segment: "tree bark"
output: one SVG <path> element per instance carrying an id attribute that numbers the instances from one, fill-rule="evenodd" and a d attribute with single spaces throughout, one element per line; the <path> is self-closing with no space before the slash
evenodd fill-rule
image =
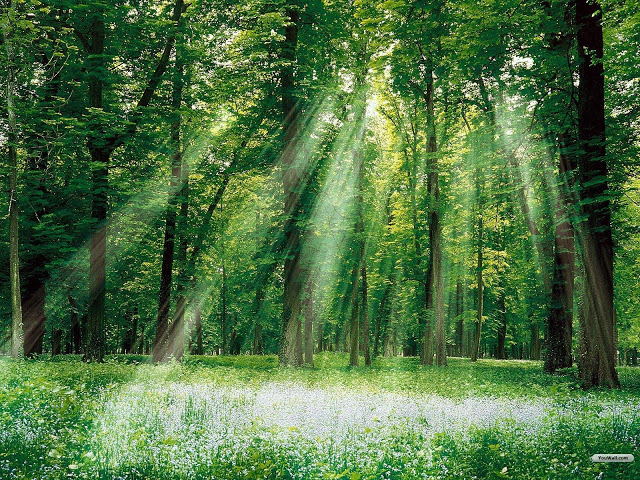
<path id="1" fill-rule="evenodd" d="M 581 197 L 581 211 L 586 220 L 580 227 L 580 236 L 584 269 L 583 318 L 583 349 L 580 365 L 580 373 L 585 389 L 594 386 L 620 387 L 616 366 L 616 343 L 613 278 L 613 242 L 611 226 L 611 210 L 608 198 L 608 168 L 606 159 L 604 89 L 602 14 L 599 3 L 586 0 L 576 0 L 577 45 L 580 63 L 578 97 L 578 125 L 580 153 L 578 157 L 578 167 Z"/>
<path id="2" fill-rule="evenodd" d="M 505 347 L 507 324 L 506 310 L 504 286 L 502 285 L 502 278 L 499 283 L 499 294 L 497 303 L 499 322 L 497 336 L 496 359 L 507 359 Z M 501 275 L 505 272 L 498 272 Z"/>
<path id="3" fill-rule="evenodd" d="M 470 356 L 472 362 L 477 361 L 480 346 L 483 310 L 483 291 L 484 287 L 483 278 L 483 218 L 480 212 L 478 219 L 478 237 L 477 260 L 477 265 L 476 269 L 477 275 L 477 316 L 475 325 L 475 329 L 472 348 Z"/>
<path id="4" fill-rule="evenodd" d="M 189 167 L 183 160 L 181 138 L 182 120 L 180 110 L 182 103 L 184 80 L 184 70 L 181 46 L 181 42 L 176 41 L 176 60 L 175 75 L 173 84 L 172 107 L 176 116 L 172 125 L 172 141 L 174 148 L 174 157 L 179 157 L 180 169 L 180 182 L 179 197 L 180 207 L 178 221 L 178 229 L 179 243 L 176 258 L 179 268 L 178 279 L 176 291 L 176 306 L 169 332 L 168 341 L 171 352 L 176 360 L 180 361 L 184 353 L 185 319 L 186 300 L 185 296 L 188 280 L 187 267 L 188 227 L 189 191 Z"/>
<path id="5" fill-rule="evenodd" d="M 259 323 L 255 325 L 254 332 L 254 339 L 252 353 L 255 355 L 262 355 L 263 353 L 262 327 Z"/>
<path id="6" fill-rule="evenodd" d="M 196 346 L 193 353 L 196 355 L 203 355 L 203 348 L 202 327 L 201 310 L 199 306 L 196 306 L 195 311 L 195 328 Z"/>
<path id="7" fill-rule="evenodd" d="M 368 315 L 368 294 L 367 271 L 366 259 L 364 257 L 364 247 L 361 262 L 362 294 L 362 332 L 363 352 L 365 364 L 367 366 L 371 366 L 370 337 L 370 329 Z"/>
<path id="8" fill-rule="evenodd" d="M 464 311 L 464 292 L 461 278 L 460 275 L 457 279 L 456 288 L 456 339 L 457 355 L 461 357 L 463 356 L 464 321 L 463 317 Z"/>
<path id="9" fill-rule="evenodd" d="M 13 48 L 11 42 L 10 36 L 6 28 L 3 32 L 4 42 L 8 60 L 6 93 L 8 120 L 8 134 L 7 143 L 9 166 L 9 216 L 10 230 L 9 234 L 10 252 L 9 256 L 10 264 L 10 285 L 12 326 L 11 331 L 11 355 L 16 358 L 23 356 L 23 340 L 24 342 L 19 260 L 19 219 L 17 181 L 18 168 L 17 163 L 17 126 L 14 97 L 16 84 Z M 14 8 L 11 1 L 8 8 Z"/>
<path id="10" fill-rule="evenodd" d="M 304 363 L 313 367 L 313 329 L 314 313 L 313 296 L 312 298 L 313 290 L 312 282 L 308 268 L 305 283 L 305 297 L 303 302 L 304 306 L 304 317 L 305 321 L 304 328 Z"/>
<path id="11" fill-rule="evenodd" d="M 227 312 L 227 283 L 226 266 L 223 259 L 222 272 L 221 307 L 222 307 L 221 314 L 221 329 L 222 343 L 221 352 L 223 356 L 229 352 L 227 338 L 228 325 Z"/>
<path id="12" fill-rule="evenodd" d="M 284 230 L 285 244 L 283 304 L 283 312 L 279 354 L 280 364 L 300 366 L 300 362 L 296 353 L 298 340 L 297 335 L 301 330 L 300 326 L 301 308 L 302 278 L 300 264 L 300 227 L 298 219 L 301 178 L 300 166 L 297 157 L 297 141 L 299 126 L 299 108 L 294 74 L 297 52 L 299 14 L 296 9 L 291 8 L 286 11 L 289 22 L 285 28 L 285 39 L 282 48 L 282 56 L 284 63 L 281 73 L 283 140 L 282 165 L 283 188 L 285 197 L 284 208 L 285 225 Z"/>
<path id="13" fill-rule="evenodd" d="M 107 127 L 99 118 L 92 122 L 90 132 L 87 139 L 87 146 L 91 155 L 92 182 L 91 215 L 94 225 L 94 232 L 91 239 L 90 247 L 89 294 L 87 345 L 84 360 L 102 362 L 105 352 L 104 322 L 106 267 L 106 233 L 108 174 L 108 163 L 111 152 L 108 148 L 103 134 Z M 89 106 L 97 111 L 103 109 L 104 72 L 106 68 L 104 58 L 106 33 L 102 9 L 97 9 L 93 16 L 90 31 L 88 82 L 89 86 Z"/>
<path id="14" fill-rule="evenodd" d="M 569 156 L 561 151 L 559 165 L 561 186 L 556 207 L 556 223 L 554 241 L 554 258 L 553 277 L 547 335 L 547 350 L 544 368 L 547 373 L 554 373 L 557 369 L 572 367 L 572 340 L 575 250 L 573 228 L 568 217 L 568 205 L 571 200 L 568 193 L 574 183 L 568 178 L 575 167 Z"/>
<path id="15" fill-rule="evenodd" d="M 170 303 L 175 246 L 176 227 L 178 195 L 181 188 L 181 155 L 179 141 L 180 136 L 179 129 L 179 121 L 174 121 L 171 128 L 171 139 L 174 146 L 174 153 L 172 157 L 172 169 L 169 187 L 169 198 L 165 216 L 165 228 L 162 260 L 156 333 L 153 348 L 153 362 L 166 361 L 169 351 L 169 321 Z"/>
<path id="16" fill-rule="evenodd" d="M 349 366 L 358 366 L 359 362 L 359 314 L 358 289 L 358 283 L 359 261 L 354 263 L 351 276 L 352 280 L 351 297 L 351 317 L 349 327 L 349 349 L 350 355 Z M 360 260 L 360 256 L 358 255 L 358 260 Z"/>
<path id="17" fill-rule="evenodd" d="M 440 197 L 438 163 L 436 155 L 437 149 L 435 126 L 434 98 L 434 87 L 433 70 L 429 59 L 426 79 L 427 83 L 426 95 L 427 111 L 427 154 L 429 166 L 430 222 L 429 227 L 431 252 L 431 259 L 432 287 L 435 300 L 434 307 L 436 346 L 436 366 L 447 366 L 444 308 L 444 287 L 442 273 L 442 251 L 441 246 L 442 228 L 440 214 Z M 424 342 L 427 343 L 427 337 Z"/>

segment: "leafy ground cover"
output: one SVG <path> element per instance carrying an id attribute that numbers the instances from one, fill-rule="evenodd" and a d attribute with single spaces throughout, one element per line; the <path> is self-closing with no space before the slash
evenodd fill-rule
<path id="1" fill-rule="evenodd" d="M 182 364 L 150 365 L 146 356 L 111 356 L 105 364 L 84 364 L 75 356 L 25 361 L 0 360 L 0 478 L 5 479 L 336 479 L 359 480 L 369 479 L 576 478 L 640 478 L 640 369 L 620 368 L 622 391 L 581 391 L 571 370 L 560 376 L 543 376 L 539 362 L 451 359 L 449 368 L 421 367 L 414 358 L 378 359 L 373 368 L 347 368 L 345 356 L 335 354 L 317 355 L 315 368 L 294 369 L 278 367 L 276 357 L 187 357 Z M 595 464 L 589 458 L 595 453 L 633 453 L 638 460 L 630 464 Z"/>

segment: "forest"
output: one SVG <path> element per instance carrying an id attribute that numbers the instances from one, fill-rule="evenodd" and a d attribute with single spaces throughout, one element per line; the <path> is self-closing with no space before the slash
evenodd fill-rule
<path id="1" fill-rule="evenodd" d="M 0 354 L 0 478 L 20 479 L 96 478 L 157 479 L 332 478 L 640 478 L 640 464 L 592 462 L 592 454 L 640 454 L 640 82 L 640 3 L 630 0 L 3 0 L 0 10 L 0 213 Z"/>

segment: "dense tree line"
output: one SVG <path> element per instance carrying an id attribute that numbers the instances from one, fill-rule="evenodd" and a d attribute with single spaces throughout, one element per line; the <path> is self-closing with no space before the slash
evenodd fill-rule
<path id="1" fill-rule="evenodd" d="M 3 347 L 13 355 L 77 353 L 89 361 L 102 361 L 106 353 L 153 353 L 154 362 L 190 354 L 277 353 L 283 365 L 313 364 L 314 351 L 348 351 L 353 367 L 381 355 L 418 355 L 424 365 L 446 366 L 448 356 L 544 359 L 544 370 L 550 374 L 577 363 L 584 386 L 618 386 L 616 362 L 636 363 L 640 337 L 640 311 L 637 256 L 640 233 L 638 161 L 639 73 L 640 23 L 631 2 L 549 1 L 320 1 L 99 1 L 6 1 L 2 8 L 1 116 L 2 168 L 6 180 L 0 245 Z"/>

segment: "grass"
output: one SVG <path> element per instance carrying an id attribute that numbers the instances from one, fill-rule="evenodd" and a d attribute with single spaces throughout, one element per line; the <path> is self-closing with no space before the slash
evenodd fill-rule
<path id="1" fill-rule="evenodd" d="M 571 370 L 562 376 L 542 375 L 540 362 L 450 359 L 448 368 L 422 367 L 414 358 L 379 358 L 372 367 L 349 368 L 344 354 L 317 355 L 315 368 L 281 368 L 274 357 L 186 357 L 182 364 L 151 365 L 144 356 L 110 356 L 104 364 L 84 364 L 75 356 L 19 362 L 0 358 L 0 478 L 5 479 L 269 479 L 499 479 L 640 478 L 640 369 L 620 368 L 622 391 L 580 391 Z M 593 453 L 633 453 L 638 460 L 630 464 L 591 463 Z"/>

